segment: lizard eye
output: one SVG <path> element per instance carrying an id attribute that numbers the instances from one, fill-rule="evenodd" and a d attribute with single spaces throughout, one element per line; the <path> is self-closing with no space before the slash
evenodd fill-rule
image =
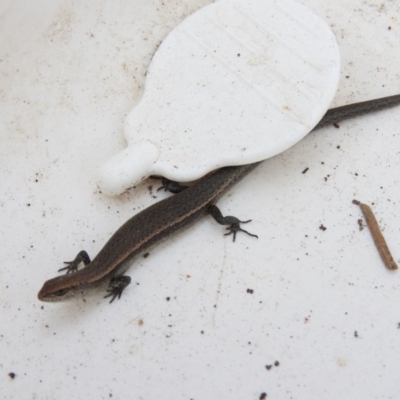
<path id="1" fill-rule="evenodd" d="M 67 290 L 66 289 L 62 289 L 60 290 L 59 290 L 55 292 L 54 291 L 54 295 L 58 297 L 61 296 L 65 295 L 67 292 Z"/>

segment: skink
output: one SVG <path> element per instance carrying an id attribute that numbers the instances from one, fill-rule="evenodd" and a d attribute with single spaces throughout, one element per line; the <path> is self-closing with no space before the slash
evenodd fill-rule
<path id="1" fill-rule="evenodd" d="M 228 226 L 228 234 L 233 234 L 234 239 L 237 232 L 241 231 L 254 236 L 240 227 L 240 223 L 245 223 L 250 221 L 241 221 L 231 216 L 223 217 L 219 210 L 215 205 L 216 200 L 241 179 L 259 165 L 263 161 L 240 166 L 222 168 L 211 173 L 195 185 L 184 190 L 147 208 L 130 219 L 118 229 L 92 262 L 85 251 L 81 251 L 73 261 L 66 263 L 67 267 L 61 270 L 68 270 L 66 275 L 56 277 L 45 282 L 38 295 L 39 299 L 43 301 L 60 301 L 92 289 L 105 288 L 108 293 L 106 297 L 111 297 L 111 301 L 120 296 L 125 287 L 130 283 L 130 278 L 123 275 L 129 267 L 134 258 L 162 240 L 189 226 L 205 215 L 211 214 L 218 223 Z M 316 125 L 315 129 L 350 118 L 393 106 L 400 103 L 400 95 L 388 97 L 336 108 L 329 110 L 320 122 Z M 86 265 L 78 271 L 78 265 L 82 262 Z"/>

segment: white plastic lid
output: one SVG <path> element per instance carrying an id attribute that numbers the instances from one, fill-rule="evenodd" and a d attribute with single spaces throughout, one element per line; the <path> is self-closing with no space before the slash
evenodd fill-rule
<path id="1" fill-rule="evenodd" d="M 159 175 L 182 182 L 198 179 L 214 169 L 230 165 L 239 165 L 261 161 L 282 152 L 303 138 L 320 120 L 328 108 L 335 94 L 339 79 L 340 61 L 337 43 L 329 27 L 309 9 L 293 0 L 266 1 L 262 0 L 221 0 L 194 13 L 171 32 L 159 47 L 148 70 L 145 92 L 141 101 L 130 113 L 126 121 L 125 132 L 128 147 L 101 167 L 99 184 L 103 192 L 114 195 L 121 193 L 150 175 Z"/>

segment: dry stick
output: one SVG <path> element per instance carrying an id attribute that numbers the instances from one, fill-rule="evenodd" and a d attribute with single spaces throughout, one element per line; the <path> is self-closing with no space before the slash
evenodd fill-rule
<path id="1" fill-rule="evenodd" d="M 371 209 L 368 205 L 362 203 L 354 199 L 352 203 L 358 205 L 361 209 L 365 218 L 368 227 L 371 233 L 376 246 L 385 265 L 389 270 L 394 270 L 398 269 L 398 267 L 392 256 L 382 233 L 380 229 L 377 221 Z"/>

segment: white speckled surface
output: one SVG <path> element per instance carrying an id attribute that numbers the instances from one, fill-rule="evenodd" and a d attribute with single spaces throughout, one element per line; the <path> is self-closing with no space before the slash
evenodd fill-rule
<path id="1" fill-rule="evenodd" d="M 147 182 L 120 197 L 111 199 L 99 193 L 93 181 L 97 167 L 123 147 L 122 127 L 125 115 L 140 98 L 147 66 L 161 39 L 186 16 L 210 1 L 160 1 L 66 3 L 62 1 L 18 3 L 0 1 L 0 123 L 1 223 L 0 304 L 0 386 L 3 399 L 109 399 L 258 399 L 264 391 L 270 399 L 396 399 L 399 392 L 400 315 L 397 305 L 400 301 L 399 275 L 384 269 L 367 229 L 358 231 L 359 209 L 350 202 L 354 197 L 373 205 L 395 259 L 400 260 L 399 229 L 399 164 L 400 109 L 394 109 L 341 124 L 308 136 L 295 147 L 263 164 L 219 202 L 223 212 L 254 220 L 248 228 L 259 235 L 259 241 L 242 235 L 234 245 L 210 219 L 205 219 L 190 230 L 161 245 L 129 271 L 135 284 L 111 307 L 100 296 L 59 304 L 41 304 L 35 294 L 46 279 L 83 247 L 93 256 L 117 227 L 136 212 L 156 201 L 149 193 Z M 333 27 L 341 49 L 342 75 L 334 106 L 400 93 L 400 5 L 396 2 L 302 0 Z"/>

